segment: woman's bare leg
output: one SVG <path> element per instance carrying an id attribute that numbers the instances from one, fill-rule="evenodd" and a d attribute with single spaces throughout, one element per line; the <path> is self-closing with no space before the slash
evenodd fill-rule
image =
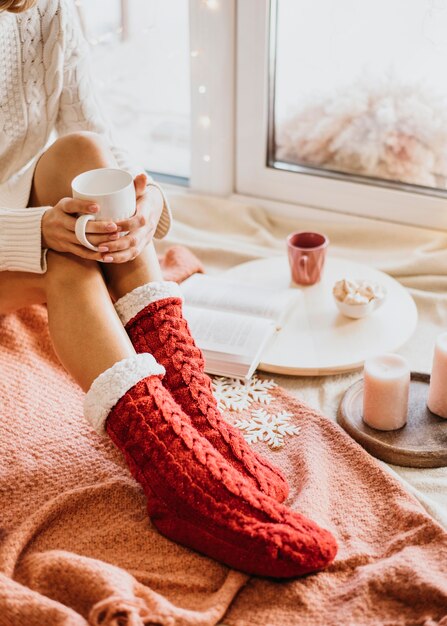
<path id="1" fill-rule="evenodd" d="M 151 242 L 143 251 L 140 255 L 133 260 L 122 264 L 109 264 L 102 267 L 106 282 L 114 298 L 117 299 L 128 293 L 137 287 L 152 281 L 161 281 L 163 278 L 159 262 L 153 243 Z"/>
<path id="2" fill-rule="evenodd" d="M 87 391 L 96 377 L 117 362 L 136 353 L 116 313 L 102 275 L 97 264 L 79 258 L 75 256 L 57 253 L 50 251 L 48 255 L 48 268 L 46 282 L 46 296 L 50 334 L 57 354 L 61 362 L 83 389 Z"/>
<path id="3" fill-rule="evenodd" d="M 50 333 L 54 347 L 60 361 L 81 387 L 86 391 L 97 376 L 118 361 L 136 353 L 115 311 L 98 265 L 71 255 L 66 255 L 48 251 L 48 269 L 45 275 L 37 275 L 21 272 L 0 272 L 0 313 L 8 313 L 20 307 L 43 302 L 47 302 Z"/>

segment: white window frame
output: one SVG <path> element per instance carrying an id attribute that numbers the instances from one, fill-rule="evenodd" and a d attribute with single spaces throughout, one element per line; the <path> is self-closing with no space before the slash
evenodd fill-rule
<path id="1" fill-rule="evenodd" d="M 190 37 L 191 117 L 191 151 L 190 188 L 194 191 L 224 196 L 234 192 L 234 176 L 235 124 L 234 120 L 235 98 L 236 0 L 190 0 Z"/>
<path id="2" fill-rule="evenodd" d="M 398 189 L 378 185 L 373 179 L 360 182 L 353 177 L 337 176 L 331 177 L 309 173 L 312 168 L 293 168 L 297 171 L 280 170 L 267 166 L 267 146 L 269 127 L 269 66 L 274 60 L 269 52 L 270 0 L 190 0 L 191 94 L 191 164 L 190 191 L 225 196 L 255 202 L 265 207 L 268 211 L 299 215 L 299 208 L 306 207 L 438 229 L 447 229 L 447 193 L 435 190 L 417 194 L 409 184 Z M 199 89 L 204 86 L 207 92 L 201 94 Z"/>
<path id="3" fill-rule="evenodd" d="M 221 195 L 233 193 L 233 197 L 244 199 L 250 198 L 272 210 L 283 207 L 289 214 L 293 207 L 304 206 L 439 229 L 447 229 L 447 194 L 435 190 L 425 194 L 417 193 L 408 185 L 405 190 L 378 186 L 373 180 L 363 183 L 311 174 L 304 168 L 297 168 L 300 172 L 283 171 L 267 166 L 267 142 L 269 118 L 269 63 L 273 62 L 269 54 L 269 0 L 213 0 L 191 0 L 191 49 L 201 51 L 201 64 L 197 63 L 198 57 L 191 59 L 192 95 L 192 144 L 191 190 Z M 200 84 L 208 84 L 213 88 L 206 106 L 196 92 Z M 210 117 L 209 129 L 201 128 L 197 120 L 204 114 Z M 235 121 L 233 115 L 235 90 L 237 95 Z M 211 158 L 206 164 L 203 160 L 205 153 Z M 232 142 L 233 134 L 235 138 L 234 153 Z"/>

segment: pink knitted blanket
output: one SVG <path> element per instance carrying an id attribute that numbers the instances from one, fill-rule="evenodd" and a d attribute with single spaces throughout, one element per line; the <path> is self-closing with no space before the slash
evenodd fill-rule
<path id="1" fill-rule="evenodd" d="M 147 518 L 142 490 L 130 475 L 113 444 L 94 433 L 82 418 L 83 394 L 58 363 L 50 345 L 45 308 L 36 306 L 0 318 L 0 438 L 1 446 L 0 475 L 0 626 L 127 626 L 160 625 L 293 626 L 297 624 L 329 626 L 447 625 L 447 534 L 398 483 L 336 425 L 277 387 L 267 390 L 272 399 L 268 407 L 256 393 L 249 408 L 229 416 L 229 420 L 262 418 L 264 410 L 271 416 L 290 414 L 286 446 L 274 452 L 263 442 L 254 445 L 284 469 L 292 487 L 288 503 L 333 531 L 341 545 L 335 562 L 326 572 L 283 583 L 247 577 L 160 537 Z M 184 270 L 179 269 L 175 252 L 165 269 L 175 269 L 177 280 L 198 269 L 182 250 Z"/>

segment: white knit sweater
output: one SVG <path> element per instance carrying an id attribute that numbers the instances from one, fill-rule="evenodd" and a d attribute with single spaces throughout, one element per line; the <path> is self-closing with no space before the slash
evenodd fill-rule
<path id="1" fill-rule="evenodd" d="M 35 7 L 22 14 L 11 14 L 0 10 L 0 270 L 14 270 L 41 273 L 46 271 L 45 251 L 41 246 L 41 219 L 48 207 L 27 208 L 35 166 L 40 155 L 54 141 L 56 132 L 59 136 L 79 130 L 88 130 L 106 135 L 119 166 L 135 175 L 145 170 L 132 164 L 125 152 L 115 146 L 108 127 L 94 94 L 94 87 L 90 76 L 88 60 L 88 47 L 81 33 L 73 0 L 39 0 Z M 165 198 L 165 205 L 155 236 L 161 239 L 169 230 L 171 219 L 169 207 Z"/>

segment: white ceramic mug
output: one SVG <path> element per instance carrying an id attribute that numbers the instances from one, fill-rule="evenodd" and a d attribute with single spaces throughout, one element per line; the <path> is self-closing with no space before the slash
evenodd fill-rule
<path id="1" fill-rule="evenodd" d="M 75 233 L 79 242 L 91 250 L 98 251 L 98 248 L 89 242 L 86 235 L 86 226 L 90 220 L 105 220 L 120 221 L 133 216 L 136 210 L 136 194 L 132 175 L 124 170 L 111 168 L 101 168 L 84 172 L 74 178 L 71 184 L 73 197 L 94 202 L 99 206 L 99 211 L 94 214 L 84 214 L 76 219 Z"/>

